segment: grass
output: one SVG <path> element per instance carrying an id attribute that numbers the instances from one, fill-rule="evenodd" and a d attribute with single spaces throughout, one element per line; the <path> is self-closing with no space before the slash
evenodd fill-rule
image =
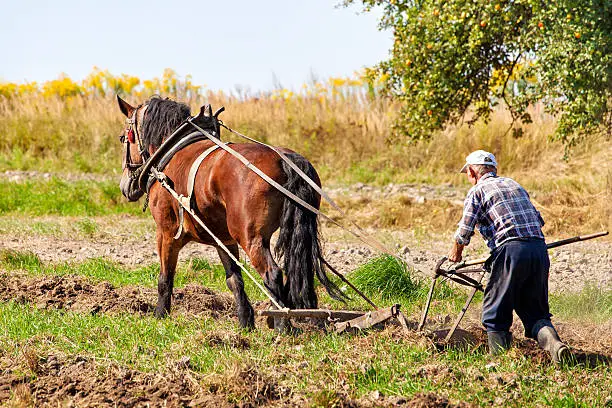
<path id="1" fill-rule="evenodd" d="M 555 316 L 574 321 L 586 320 L 599 323 L 612 321 L 612 287 L 602 287 L 591 284 L 582 289 L 580 292 L 572 293 L 552 294 L 550 302 L 554 307 Z"/>
<path id="2" fill-rule="evenodd" d="M 42 217 L 46 216 L 81 217 L 70 225 L 71 233 L 76 232 L 83 236 L 94 236 L 100 229 L 91 217 L 124 214 L 141 218 L 150 217 L 141 211 L 141 203 L 129 203 L 121 194 L 116 181 L 67 181 L 54 178 L 50 180 L 35 180 L 18 183 L 0 179 L 0 232 L 14 217 L 33 216 Z M 412 197 L 401 194 L 387 198 L 370 195 L 355 196 L 341 193 L 334 198 L 353 220 L 373 228 L 398 228 L 450 234 L 461 216 L 462 208 L 457 199 L 435 199 L 418 202 Z M 543 229 L 546 235 L 563 236 L 583 234 L 587 231 L 606 230 L 612 228 L 612 211 L 607 204 L 607 195 L 591 195 L 588 188 L 579 189 L 568 183 L 549 191 L 532 191 L 532 197 L 547 222 Z M 60 232 L 55 221 L 44 221 L 34 225 L 27 220 L 18 222 L 17 229 L 30 226 L 34 233 L 52 234 Z M 322 208 L 327 214 L 337 214 L 325 203 Z M 11 217 L 2 221 L 2 215 Z"/>
<path id="3" fill-rule="evenodd" d="M 466 179 L 456 172 L 469 152 L 481 148 L 495 152 L 500 164 L 500 174 L 512 177 L 525 186 L 547 222 L 545 234 L 562 236 L 612 228 L 612 210 L 609 203 L 612 198 L 612 140 L 604 135 L 594 135 L 572 150 L 571 161 L 563 161 L 563 146 L 549 138 L 556 128 L 556 119 L 543 113 L 541 105 L 531 109 L 534 123 L 523 125 L 523 136 L 517 138 L 507 131 L 511 116 L 501 108 L 495 111 L 489 123 L 478 123 L 473 127 L 458 123 L 432 135 L 431 141 L 408 144 L 400 140 L 390 143 L 389 138 L 397 107 L 387 99 L 367 96 L 361 92 L 343 93 L 325 92 L 316 96 L 274 97 L 267 95 L 236 97 L 213 92 L 194 95 L 188 102 L 194 112 L 204 103 L 228 107 L 222 119 L 237 130 L 268 143 L 285 146 L 302 153 L 314 163 L 326 185 L 362 182 L 374 184 L 413 183 L 450 184 L 464 192 L 469 188 Z M 65 98 L 24 93 L 0 100 L 0 171 L 10 169 L 81 173 L 86 172 L 118 176 L 122 154 L 120 144 L 115 137 L 123 128 L 124 123 L 113 96 L 76 96 Z M 0 214 L 93 216 L 119 213 L 140 214 L 138 205 L 126 203 L 121 197 L 115 182 L 52 182 L 0 183 Z M 343 206 L 359 222 L 379 228 L 411 228 L 449 233 L 460 216 L 461 208 L 448 200 L 433 200 L 423 204 L 416 204 L 406 197 L 385 198 L 368 195 L 368 200 L 341 198 Z M 145 96 L 125 95 L 130 102 L 137 103 Z M 232 139 L 226 131 L 222 138 Z"/>
<path id="4" fill-rule="evenodd" d="M 4 180 L 0 181 L 0 215 L 8 215 L 12 214 L 29 215 L 89 216 L 115 214 L 121 213 L 135 215 L 142 214 L 139 204 L 129 203 L 122 197 L 117 182 L 111 181 L 98 182 L 84 181 L 65 181 L 55 178 L 49 181 L 38 180 L 15 183 Z M 90 232 L 94 232 L 95 228 L 92 224 L 86 225 L 81 222 L 81 228 Z"/>
<path id="5" fill-rule="evenodd" d="M 612 148 L 611 141 L 603 136 L 595 136 L 573 150 L 571 163 L 563 162 L 563 145 L 548 140 L 557 126 L 554 118 L 543 114 L 540 106 L 532 109 L 533 124 L 524 125 L 523 137 L 515 138 L 507 130 L 511 119 L 509 113 L 501 109 L 494 113 L 489 123 L 478 123 L 474 126 L 456 125 L 433 135 L 430 143 L 406 144 L 401 139 L 389 144 L 391 127 L 398 108 L 385 98 L 371 99 L 358 92 L 341 98 L 329 96 L 323 99 L 303 96 L 284 100 L 261 95 L 256 98 L 238 98 L 212 92 L 194 97 L 189 102 L 194 113 L 204 102 L 227 107 L 222 119 L 238 131 L 265 142 L 288 147 L 302 153 L 313 162 L 326 182 L 386 184 L 392 182 L 462 183 L 462 178 L 456 172 L 471 151 L 481 148 L 496 152 L 503 173 L 529 181 L 538 181 L 553 185 L 552 181 L 563 178 L 582 181 L 595 171 L 599 171 L 589 188 L 604 191 L 610 168 L 602 170 L 602 163 L 609 162 Z M 115 136 L 122 130 L 124 118 L 119 111 L 114 97 L 77 96 L 68 99 L 24 95 L 8 99 L 0 98 L 0 134 L 4 134 L 0 146 L 0 169 L 14 169 L 65 172 L 88 172 L 115 174 L 120 170 L 121 146 Z M 133 103 L 140 103 L 143 96 L 126 97 Z M 222 137 L 232 139 L 227 131 Z"/>
<path id="6" fill-rule="evenodd" d="M 163 373 L 184 357 L 189 357 L 191 371 L 204 387 L 212 387 L 225 395 L 229 401 L 241 401 L 249 395 L 237 388 L 235 374 L 237 367 L 255 369 L 261 376 L 290 389 L 294 395 L 301 395 L 314 405 L 327 406 L 341 403 L 345 397 L 364 398 L 376 391 L 385 396 L 400 395 L 407 396 L 430 392 L 447 396 L 452 401 L 464 401 L 478 405 L 543 406 L 602 406 L 607 402 L 612 389 L 608 380 L 612 373 L 612 366 L 600 364 L 587 369 L 581 366 L 570 366 L 557 371 L 549 365 L 540 363 L 515 351 L 494 360 L 481 348 L 438 351 L 417 337 L 403 337 L 390 330 L 351 335 L 338 335 L 309 330 L 297 336 L 278 336 L 272 331 L 260 327 L 254 332 L 240 332 L 233 320 L 217 320 L 176 315 L 171 319 L 157 320 L 151 317 L 128 314 L 85 314 L 56 310 L 40 310 L 28 304 L 10 302 L 0 303 L 0 354 L 14 363 L 10 369 L 24 376 L 31 375 L 24 359 L 24 348 L 42 356 L 52 354 L 87 357 L 102 367 L 114 363 L 146 372 Z M 7 270 L 18 269 L 33 275 L 48 274 L 74 274 L 86 276 L 94 281 L 106 280 L 116 285 L 154 285 L 157 264 L 129 270 L 102 259 L 94 259 L 79 263 L 46 264 L 30 253 L 4 250 L 0 255 L 0 268 Z M 403 266 L 388 257 L 374 259 L 353 272 L 351 278 L 362 291 L 392 303 L 410 300 L 419 306 L 427 287 L 410 275 Z M 610 298 L 612 291 L 590 288 L 576 295 L 556 295 L 551 298 L 552 309 L 557 314 L 585 321 L 610 321 Z M 225 291 L 222 268 L 199 259 L 194 259 L 176 275 L 182 284 L 193 281 Z M 457 293 L 447 287 L 438 300 L 454 310 Z M 237 337 L 245 347 L 234 347 L 230 341 L 217 341 L 224 336 Z M 246 288 L 252 298 L 254 288 Z M 589 308 L 575 307 L 588 304 Z"/>
<path id="7" fill-rule="evenodd" d="M 430 282 L 417 277 L 413 274 L 408 266 L 390 255 L 383 255 L 370 260 L 347 275 L 350 280 L 356 286 L 377 305 L 391 305 L 397 303 L 402 305 L 402 310 L 406 313 L 412 313 L 420 309 L 428 294 Z M 445 283 L 440 283 L 436 289 L 436 300 L 442 300 L 442 302 L 436 302 L 433 309 L 435 313 L 455 313 L 460 308 L 460 304 L 464 301 L 460 291 L 454 289 Z"/>
<path id="8" fill-rule="evenodd" d="M 63 239 L 70 240 L 81 239 L 93 241 L 98 240 L 115 239 L 129 235 L 132 239 L 150 239 L 155 236 L 155 223 L 150 215 L 143 216 L 139 213 L 135 215 L 129 213 L 123 214 L 110 210 L 111 214 L 98 216 L 58 216 L 54 215 L 34 216 L 12 213 L 0 217 L 0 234 L 14 238 L 19 237 L 27 238 L 36 237 Z M 140 204 L 132 204 L 138 208 Z"/>

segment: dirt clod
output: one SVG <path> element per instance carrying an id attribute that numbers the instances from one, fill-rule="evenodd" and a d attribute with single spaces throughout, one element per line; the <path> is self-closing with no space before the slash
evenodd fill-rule
<path id="1" fill-rule="evenodd" d="M 167 371 L 162 374 L 156 373 L 146 373 L 124 368 L 114 364 L 104 367 L 98 365 L 95 361 L 78 357 L 72 358 L 50 355 L 41 360 L 38 376 L 21 376 L 11 369 L 2 371 L 0 375 L 0 402 L 11 402 L 18 406 L 35 406 L 39 407 L 74 406 L 85 407 L 98 406 L 135 407 L 158 406 L 183 407 L 202 406 L 203 401 L 207 401 L 218 407 L 232 406 L 223 398 L 207 394 L 193 378 L 190 372 L 185 369 Z"/>
<path id="2" fill-rule="evenodd" d="M 42 309 L 62 309 L 89 314 L 126 312 L 141 314 L 148 314 L 153 312 L 157 296 L 156 289 L 139 286 L 128 286 L 116 288 L 108 282 L 93 283 L 85 278 L 74 275 L 37 277 L 33 278 L 12 273 L 0 273 L 0 301 L 14 301 L 18 303 L 31 303 Z M 215 292 L 200 285 L 191 284 L 174 290 L 173 309 L 179 313 L 195 315 L 208 315 L 212 317 L 227 316 L 233 314 L 234 308 L 232 297 L 228 294 Z"/>

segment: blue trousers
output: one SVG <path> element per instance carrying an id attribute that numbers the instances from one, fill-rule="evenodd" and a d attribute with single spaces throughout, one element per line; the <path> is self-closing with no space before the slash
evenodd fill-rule
<path id="1" fill-rule="evenodd" d="M 494 250 L 489 261 L 490 265 L 491 275 L 484 292 L 482 323 L 488 332 L 508 332 L 513 322 L 513 310 L 517 313 L 523 324 L 526 337 L 535 338 L 537 333 L 532 333 L 535 323 L 541 320 L 550 322 L 550 317 L 548 297 L 548 279 L 550 263 L 545 242 L 539 239 L 530 238 L 526 239 L 508 241 Z"/>

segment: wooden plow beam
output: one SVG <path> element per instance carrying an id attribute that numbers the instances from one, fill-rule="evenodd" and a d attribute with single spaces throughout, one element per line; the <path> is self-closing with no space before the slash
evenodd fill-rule
<path id="1" fill-rule="evenodd" d="M 396 304 L 390 307 L 383 308 L 368 312 L 339 310 L 319 309 L 276 309 L 264 310 L 257 312 L 260 316 L 276 318 L 306 318 L 323 319 L 332 324 L 336 333 L 341 333 L 368 329 L 374 326 L 388 321 L 394 319 L 398 321 L 404 330 L 408 330 L 408 326 L 406 318 L 400 310 L 400 305 Z"/>

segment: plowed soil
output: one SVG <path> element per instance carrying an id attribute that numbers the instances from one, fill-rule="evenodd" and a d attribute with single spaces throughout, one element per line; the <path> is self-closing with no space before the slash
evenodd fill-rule
<path id="1" fill-rule="evenodd" d="M 159 406 L 178 407 L 213 406 L 220 407 L 283 406 L 302 406 L 308 403 L 303 396 L 283 386 L 268 374 L 259 372 L 254 367 L 240 366 L 227 375 L 205 375 L 192 371 L 188 357 L 172 363 L 156 373 L 146 373 L 84 356 L 39 355 L 33 350 L 26 349 L 16 360 L 9 361 L 7 355 L 0 359 L 0 403 L 9 402 L 16 406 L 54 407 L 60 406 L 93 407 L 97 406 L 138 407 Z M 139 315 L 152 313 L 156 298 L 155 289 L 137 286 L 114 287 L 108 283 L 93 283 L 82 277 L 73 275 L 34 277 L 13 273 L 0 273 L 0 300 L 34 304 L 40 308 L 63 309 L 83 313 L 134 313 Z M 586 366 L 612 362 L 611 325 L 605 325 L 584 327 L 559 324 L 558 328 L 562 337 L 572 345 L 577 362 Z M 215 292 L 199 285 L 189 285 L 175 290 L 173 314 L 179 314 L 228 318 L 234 314 L 233 300 L 229 294 Z M 430 332 L 427 336 L 417 333 L 405 334 L 399 326 L 392 325 L 384 329 L 393 337 L 409 343 L 433 342 L 442 353 L 449 348 L 475 348 L 486 347 L 486 335 L 473 316 L 468 315 L 464 326 L 467 330 L 459 330 L 452 345 L 439 342 L 447 333 L 443 330 Z M 453 405 L 447 398 L 434 394 L 417 394 L 410 399 L 399 397 L 386 397 L 375 392 L 355 401 L 340 392 L 329 397 L 327 402 L 339 407 L 380 407 L 395 406 L 418 407 L 467 407 L 467 404 Z M 517 322 L 513 330 L 516 335 L 513 352 L 524 355 L 538 363 L 547 364 L 550 358 L 531 341 L 520 336 L 521 329 Z M 445 384 L 463 373 L 455 373 L 445 365 L 431 364 L 417 367 L 412 375 L 430 377 L 434 383 Z M 251 346 L 246 338 L 235 333 L 212 332 L 204 334 L 207 343 L 245 349 Z M 493 384 L 512 384 L 517 381 L 513 376 L 492 374 L 490 378 L 475 377 L 475 381 L 484 381 Z M 429 323 L 432 328 L 447 326 L 447 319 L 436 317 Z"/>
<path id="2" fill-rule="evenodd" d="M 189 361 L 181 361 L 159 373 L 145 373 L 111 364 L 105 365 L 81 356 L 69 357 L 57 355 L 39 356 L 29 351 L 21 361 L 12 361 L 9 367 L 4 367 L 0 376 L 0 402 L 10 401 L 15 406 L 56 407 L 60 406 L 81 407 L 158 407 L 251 407 L 258 406 L 287 407 L 304 406 L 308 402 L 287 388 L 279 385 L 275 380 L 251 367 L 240 367 L 228 376 L 215 376 L 203 377 L 190 370 Z M 387 397 L 374 393 L 356 401 L 339 392 L 331 396 L 328 401 L 339 407 L 386 407 L 399 406 L 420 408 L 433 407 L 468 407 L 468 404 L 450 404 L 447 398 L 431 393 L 415 395 L 411 398 Z M 229 399 L 240 399 L 239 403 L 229 402 L 228 395 L 234 397 Z"/>
<path id="3" fill-rule="evenodd" d="M 62 309 L 78 312 L 94 314 L 99 313 L 118 313 L 123 312 L 143 314 L 153 313 L 157 299 L 157 291 L 153 288 L 138 286 L 113 287 L 109 282 L 93 283 L 85 278 L 73 275 L 59 276 L 27 277 L 19 274 L 2 272 L 0 276 L 0 300 L 32 304 L 41 309 Z M 212 317 L 228 317 L 234 313 L 233 297 L 229 294 L 223 293 L 217 293 L 200 285 L 190 284 L 182 288 L 176 288 L 173 293 L 173 312 L 191 315 L 208 315 Z"/>

